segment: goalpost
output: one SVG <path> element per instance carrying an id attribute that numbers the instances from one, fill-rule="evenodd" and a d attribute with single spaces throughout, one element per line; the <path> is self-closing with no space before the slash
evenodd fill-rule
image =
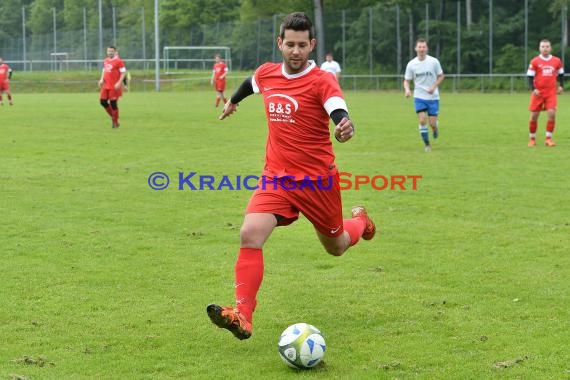
<path id="1" fill-rule="evenodd" d="M 231 51 L 230 47 L 224 46 L 164 46 L 163 53 L 164 71 L 166 75 L 171 74 L 180 73 L 186 70 L 211 70 L 214 60 L 214 54 L 219 53 L 231 71 Z"/>

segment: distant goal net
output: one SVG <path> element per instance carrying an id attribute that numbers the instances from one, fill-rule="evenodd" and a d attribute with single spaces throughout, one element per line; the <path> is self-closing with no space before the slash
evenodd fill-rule
<path id="1" fill-rule="evenodd" d="M 197 71 L 211 70 L 214 62 L 214 55 L 218 53 L 225 62 L 231 71 L 231 51 L 230 47 L 224 46 L 165 46 L 163 49 L 163 69 L 166 74 L 177 74 L 189 71 Z"/>

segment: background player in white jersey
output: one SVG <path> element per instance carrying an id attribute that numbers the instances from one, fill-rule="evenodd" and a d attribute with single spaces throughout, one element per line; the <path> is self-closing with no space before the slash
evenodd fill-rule
<path id="1" fill-rule="evenodd" d="M 325 57 L 325 61 L 321 64 L 320 69 L 329 72 L 333 75 L 334 75 L 338 82 L 339 80 L 340 82 L 340 74 L 342 70 L 338 62 L 333 59 L 333 57 L 332 53 L 327 53 Z"/>
<path id="2" fill-rule="evenodd" d="M 444 75 L 439 60 L 427 54 L 428 50 L 428 46 L 427 42 L 423 37 L 416 40 L 415 50 L 418 55 L 407 64 L 403 83 L 406 97 L 411 97 L 410 80 L 414 80 L 414 105 L 419 121 L 419 127 L 420 135 L 425 145 L 425 150 L 430 152 L 431 148 L 427 124 L 429 123 L 433 131 L 433 138 L 436 140 L 439 134 L 438 125 L 439 103 L 439 92 L 438 87 L 444 79 Z"/>

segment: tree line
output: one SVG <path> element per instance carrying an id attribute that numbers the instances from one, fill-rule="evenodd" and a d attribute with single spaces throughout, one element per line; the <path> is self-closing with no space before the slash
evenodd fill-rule
<path id="1" fill-rule="evenodd" d="M 438 57 L 448 72 L 473 73 L 510 73 L 523 71 L 527 60 L 536 55 L 540 38 L 549 38 L 553 45 L 553 53 L 566 58 L 568 41 L 567 18 L 568 0 L 425 0 L 281 0 L 277 2 L 258 0 L 159 0 L 160 40 L 162 45 L 223 45 L 232 47 L 232 57 L 236 68 L 249 69 L 266 60 L 279 59 L 274 42 L 279 23 L 283 15 L 294 10 L 305 11 L 322 26 L 317 32 L 320 45 L 315 58 L 322 60 L 324 53 L 331 50 L 342 65 L 357 73 L 401 73 L 406 61 L 414 55 L 413 46 L 418 35 L 428 37 L 431 54 Z M 49 40 L 38 37 L 53 34 L 55 22 L 61 39 L 68 34 L 76 37 L 79 31 L 116 28 L 122 31 L 116 43 L 120 45 L 122 53 L 131 57 L 140 57 L 140 46 L 130 41 L 137 38 L 139 34 L 124 31 L 146 29 L 147 37 L 145 49 L 151 53 L 153 45 L 154 0 L 1 0 L 0 7 L 0 49 L 5 50 L 8 41 L 19 41 L 25 35 L 30 41 L 29 50 L 41 49 Z M 81 49 L 77 40 L 70 37 L 68 43 L 71 48 Z"/>

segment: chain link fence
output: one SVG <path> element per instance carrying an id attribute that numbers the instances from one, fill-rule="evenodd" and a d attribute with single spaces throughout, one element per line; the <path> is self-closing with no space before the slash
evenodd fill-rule
<path id="1" fill-rule="evenodd" d="M 566 58 L 567 8 L 558 14 L 545 13 L 550 19 L 538 33 L 529 32 L 529 16 L 535 15 L 541 1 L 521 0 L 521 8 L 516 15 L 496 14 L 492 0 L 482 0 L 487 5 L 479 10 L 477 23 L 466 26 L 464 1 L 443 1 L 445 15 L 424 3 L 414 1 L 411 9 L 402 9 L 397 6 L 387 6 L 383 3 L 359 10 L 329 10 L 324 13 L 324 36 L 317 36 L 319 43 L 324 45 L 326 52 L 332 52 L 343 68 L 343 84 L 350 88 L 374 89 L 387 87 L 399 89 L 401 76 L 408 60 L 415 55 L 413 48 L 416 37 L 421 35 L 427 37 L 430 43 L 430 54 L 439 58 L 447 75 L 453 75 L 453 88 L 460 89 L 462 83 L 473 83 L 475 89 L 509 88 L 515 90 L 525 84 L 518 76 L 524 74 L 530 58 L 537 54 L 538 40 L 546 35 L 553 42 L 553 54 Z M 115 45 L 131 71 L 155 71 L 156 52 L 162 69 L 164 46 L 227 46 L 231 48 L 231 64 L 233 71 L 251 71 L 263 62 L 281 60 L 275 40 L 283 14 L 248 22 L 239 21 L 206 25 L 197 25 L 183 29 L 161 25 L 157 53 L 154 25 L 148 21 L 154 9 L 113 7 L 112 11 L 106 10 L 104 20 L 100 9 L 83 8 L 75 22 L 76 29 L 72 30 L 59 26 L 58 11 L 52 8 L 51 23 L 47 21 L 49 33 L 30 35 L 26 11 L 22 8 L 21 27 L 25 34 L 22 38 L 0 38 L 0 55 L 16 71 L 99 71 L 106 46 Z M 207 63 L 202 66 L 209 71 L 214 57 L 200 57 Z M 473 75 L 487 75 L 489 86 Z M 126 23 L 120 22 L 128 16 L 134 22 Z M 497 74 L 509 74 L 508 78 L 497 77 Z M 504 25 L 509 25 L 512 30 L 505 32 Z M 313 10 L 306 10 L 311 16 Z M 319 62 L 323 57 L 315 57 Z"/>

